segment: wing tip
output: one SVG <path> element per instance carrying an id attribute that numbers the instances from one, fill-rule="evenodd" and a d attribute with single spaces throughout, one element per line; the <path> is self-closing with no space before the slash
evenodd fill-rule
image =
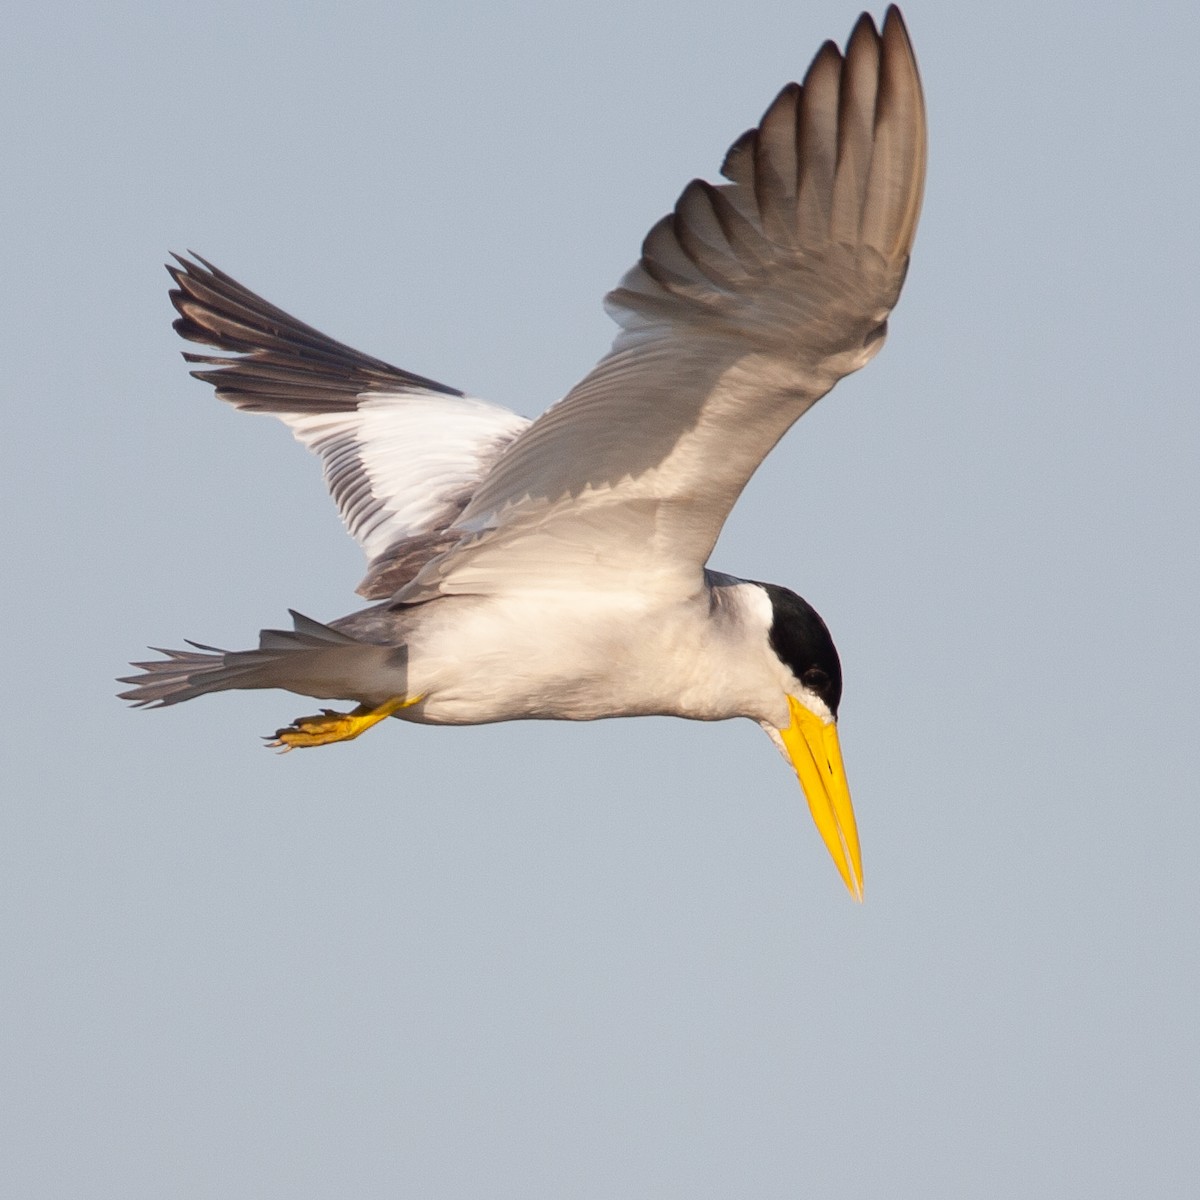
<path id="1" fill-rule="evenodd" d="M 215 369 L 192 374 L 216 387 L 220 398 L 245 408 L 254 403 L 261 411 L 307 411 L 316 408 L 342 409 L 355 406 L 363 394 L 385 391 L 418 391 L 462 398 L 462 391 L 364 354 L 306 324 L 258 295 L 191 249 L 184 255 L 170 252 L 171 262 L 164 264 L 175 286 L 167 294 L 178 315 L 171 325 L 182 339 L 225 352 L 229 357 L 183 355 L 187 362 L 201 361 Z"/>

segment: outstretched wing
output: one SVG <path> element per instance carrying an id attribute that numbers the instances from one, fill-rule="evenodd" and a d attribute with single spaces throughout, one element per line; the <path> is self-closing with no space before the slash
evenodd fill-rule
<path id="1" fill-rule="evenodd" d="M 866 13 L 858 20 L 844 54 L 826 42 L 801 84 L 785 87 L 756 127 L 738 139 L 723 162 L 724 185 L 693 181 L 644 241 L 641 259 L 606 301 L 621 330 L 610 352 L 562 401 L 534 422 L 498 459 L 456 523 L 469 536 L 428 565 L 399 598 L 406 601 L 434 592 L 487 591 L 515 586 L 553 586 L 556 579 L 623 583 L 636 571 L 644 587 L 698 578 L 729 511 L 757 466 L 787 429 L 843 376 L 863 366 L 880 348 L 906 273 L 922 198 L 926 148 L 924 104 L 915 60 L 901 15 L 890 7 L 880 33 Z"/>
<path id="2" fill-rule="evenodd" d="M 454 543 L 460 535 L 446 533 L 502 450 L 529 424 L 528 419 L 349 348 L 283 312 L 196 255 L 194 261 L 178 257 L 169 270 L 177 285 L 170 297 L 180 315 L 174 326 L 183 338 L 232 353 L 234 357 L 185 353 L 187 361 L 208 367 L 192 373 L 215 386 L 218 397 L 244 410 L 274 414 L 286 423 L 300 441 L 322 459 L 325 479 L 349 533 L 362 545 L 371 565 L 359 592 L 368 598 L 385 598 L 413 577 L 428 559 Z"/>

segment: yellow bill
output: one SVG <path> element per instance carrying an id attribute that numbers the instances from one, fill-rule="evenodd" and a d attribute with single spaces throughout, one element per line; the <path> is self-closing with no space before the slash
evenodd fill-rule
<path id="1" fill-rule="evenodd" d="M 813 819 L 844 882 L 856 900 L 863 900 L 863 881 L 861 855 L 856 825 L 838 739 L 836 722 L 825 722 L 789 694 L 790 725 L 779 733 L 803 788 Z"/>

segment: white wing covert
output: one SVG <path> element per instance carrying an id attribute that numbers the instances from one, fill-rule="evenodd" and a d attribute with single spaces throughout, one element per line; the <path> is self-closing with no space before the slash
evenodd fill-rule
<path id="1" fill-rule="evenodd" d="M 625 586 L 634 572 L 643 588 L 698 578 L 727 515 L 754 470 L 787 429 L 843 376 L 865 365 L 880 348 L 907 269 L 923 192 L 926 143 L 923 97 L 913 53 L 899 11 L 890 8 L 880 34 L 867 13 L 856 24 L 844 54 L 827 41 L 801 84 L 785 86 L 757 126 L 738 139 L 723 162 L 724 185 L 693 181 L 645 240 L 640 261 L 607 298 L 607 308 L 621 326 L 611 351 L 564 399 L 541 416 L 500 455 L 455 525 L 468 536 L 426 566 L 397 599 L 407 602 L 441 592 L 485 592 L 522 586 Z"/>
<path id="2" fill-rule="evenodd" d="M 461 535 L 447 532 L 498 455 L 529 423 L 528 419 L 344 346 L 270 304 L 198 256 L 195 262 L 180 258 L 169 269 L 178 286 L 170 296 L 180 315 L 174 326 L 183 337 L 236 353 L 239 357 L 185 354 L 186 360 L 216 368 L 192 373 L 215 386 L 218 397 L 246 411 L 271 413 L 290 427 L 297 439 L 322 459 L 325 480 L 349 533 L 362 545 L 371 566 L 358 592 L 370 599 L 384 599 L 413 577 L 428 559 L 453 545 Z"/>

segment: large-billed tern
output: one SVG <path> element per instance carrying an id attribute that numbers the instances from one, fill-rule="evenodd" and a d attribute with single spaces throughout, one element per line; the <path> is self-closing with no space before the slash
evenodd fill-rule
<path id="1" fill-rule="evenodd" d="M 277 309 L 196 255 L 171 267 L 177 332 L 226 355 L 185 354 L 225 402 L 281 418 L 323 462 L 325 479 L 346 525 L 370 560 L 359 594 L 378 603 L 325 625 L 293 613 L 293 631 L 263 630 L 257 650 L 229 652 L 201 645 L 141 664 L 123 697 L 142 705 L 168 705 L 224 689 L 280 688 L 311 697 L 357 701 L 354 711 L 302 717 L 277 732 L 272 744 L 287 749 L 348 740 L 390 715 L 429 724 L 468 724 L 526 718 L 589 719 L 658 714 L 705 720 L 745 717 L 758 721 L 794 766 L 822 837 L 851 893 L 862 898 L 862 858 L 835 726 L 843 684 L 838 656 L 824 622 L 806 601 L 787 589 L 710 571 L 705 565 L 728 513 L 755 469 L 789 427 L 838 381 L 877 354 L 906 274 L 922 199 L 927 134 L 918 72 L 901 14 L 892 6 L 879 33 L 869 15 L 860 17 L 843 52 L 828 41 L 799 85 L 790 83 L 725 157 L 720 186 L 693 180 L 645 239 L 640 260 L 605 301 L 620 330 L 609 353 L 567 396 L 533 421 L 350 349 Z"/>

